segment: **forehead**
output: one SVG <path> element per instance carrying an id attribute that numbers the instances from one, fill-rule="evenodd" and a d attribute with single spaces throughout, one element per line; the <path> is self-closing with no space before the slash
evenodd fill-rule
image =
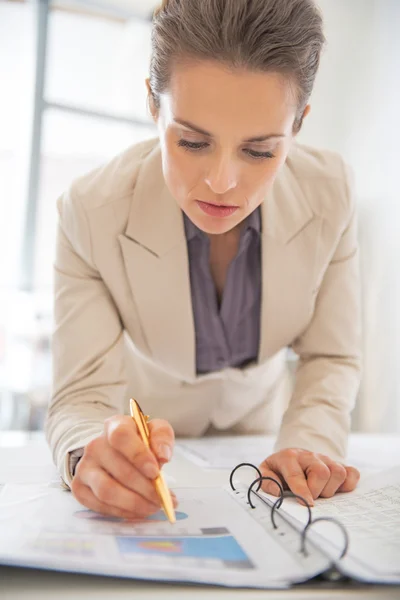
<path id="1" fill-rule="evenodd" d="M 290 133 L 296 109 L 291 83 L 279 74 L 254 72 L 248 70 L 230 69 L 218 63 L 200 62 L 200 63 L 175 64 L 171 77 L 169 88 L 162 98 L 162 102 L 171 119 L 175 117 L 190 121 L 216 135 L 227 127 L 231 130 L 234 123 L 234 131 L 239 135 L 247 136 L 271 132 Z"/>

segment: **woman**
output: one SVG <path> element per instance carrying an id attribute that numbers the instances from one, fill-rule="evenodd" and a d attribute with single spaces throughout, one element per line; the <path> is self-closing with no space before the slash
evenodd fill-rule
<path id="1" fill-rule="evenodd" d="M 261 464 L 262 474 L 274 477 L 309 501 L 354 489 L 360 476 L 356 469 L 343 465 L 350 420 L 360 378 L 359 284 L 355 217 L 348 172 L 339 155 L 298 145 L 294 139 L 310 109 L 308 104 L 324 40 L 320 15 L 311 0 L 166 0 L 154 16 L 150 76 L 147 82 L 150 110 L 158 128 L 158 138 L 133 146 L 109 164 L 76 181 L 59 202 L 59 228 L 55 274 L 54 391 L 47 422 L 47 436 L 62 477 L 80 502 L 95 511 L 126 517 L 144 516 L 160 508 L 152 483 L 161 465 L 171 459 L 175 435 L 200 436 L 210 431 L 249 432 L 274 431 L 282 409 L 287 407 L 278 431 L 275 453 Z M 128 411 L 128 399 L 132 394 L 155 419 L 151 425 L 152 453 L 142 445 Z M 289 346 L 300 356 L 293 389 L 289 388 L 285 356 Z"/>

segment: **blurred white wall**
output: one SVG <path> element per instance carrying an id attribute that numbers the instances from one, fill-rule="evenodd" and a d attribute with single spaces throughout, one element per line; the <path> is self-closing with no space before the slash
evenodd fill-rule
<path id="1" fill-rule="evenodd" d="M 358 193 L 364 200 L 373 199 L 382 194 L 393 195 L 397 166 L 400 155 L 398 136 L 400 132 L 400 33 L 400 2 L 393 0 L 318 0 L 324 16 L 327 46 L 323 55 L 311 102 L 312 111 L 300 139 L 306 142 L 338 151 L 352 164 L 356 175 Z"/>
<path id="2" fill-rule="evenodd" d="M 398 177 L 400 161 L 400 1 L 393 0 L 318 0 L 325 18 L 326 36 L 328 41 L 311 101 L 312 110 L 299 137 L 305 143 L 333 149 L 341 153 L 354 169 L 358 204 L 363 293 L 364 357 L 364 373 L 359 402 L 354 415 L 354 426 L 369 431 L 400 431 L 400 376 L 398 366 L 400 351 L 400 197 Z"/>

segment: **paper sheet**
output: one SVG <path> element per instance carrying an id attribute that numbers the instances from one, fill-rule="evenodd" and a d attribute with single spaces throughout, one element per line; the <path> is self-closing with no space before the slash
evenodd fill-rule
<path id="1" fill-rule="evenodd" d="M 195 463 L 205 468 L 218 469 L 231 469 L 241 462 L 250 462 L 257 465 L 269 455 L 273 452 L 273 446 L 274 440 L 270 437 L 254 435 L 247 436 L 212 436 L 201 438 L 182 438 L 178 440 L 176 446 L 186 457 Z"/>
<path id="2" fill-rule="evenodd" d="M 240 493 L 234 494 L 222 489 L 175 489 L 180 503 L 177 512 L 177 524 L 170 525 L 162 512 L 144 521 L 128 521 L 100 515 L 84 508 L 69 493 L 46 485 L 5 485 L 0 495 L 0 564 L 35 566 L 58 570 L 84 572 L 154 580 L 191 581 L 236 586 L 283 588 L 293 581 L 304 580 L 325 569 L 327 565 L 326 558 L 319 555 L 306 558 L 299 553 L 299 535 L 292 530 L 295 542 L 288 540 L 284 546 L 282 538 L 273 532 L 268 511 L 251 511 Z"/>
<path id="3" fill-rule="evenodd" d="M 32 443 L 29 447 L 29 452 L 27 452 L 25 447 L 11 446 L 1 448 L 0 477 L 0 484 L 6 483 L 21 483 L 44 484 L 50 480 L 60 479 L 56 467 L 52 464 L 50 452 L 46 443 Z"/>
<path id="4" fill-rule="evenodd" d="M 177 441 L 177 448 L 188 458 L 195 463 L 205 468 L 212 469 L 231 469 L 241 462 L 250 462 L 256 465 L 260 464 L 266 457 L 273 453 L 274 438 L 270 436 L 259 435 L 239 436 L 222 436 L 209 436 L 197 439 L 189 438 L 182 438 Z M 400 436 L 372 436 L 368 438 L 355 434 L 350 435 L 347 463 L 360 469 L 381 470 L 383 466 L 387 468 L 400 463 Z"/>
<path id="5" fill-rule="evenodd" d="M 339 562 L 344 570 L 368 580 L 374 581 L 377 577 L 400 582 L 400 466 L 372 475 L 362 480 L 355 492 L 338 494 L 328 499 L 319 498 L 312 509 L 313 518 L 322 517 L 334 517 L 345 526 L 349 534 L 350 544 L 346 558 Z M 320 523 L 310 530 L 311 539 L 320 541 L 324 547 L 336 549 L 336 556 L 339 556 L 344 543 L 343 533 L 333 523 Z M 284 504 L 285 512 L 295 518 L 297 522 L 306 523 L 307 514 L 305 509 L 292 499 L 285 499 Z M 265 494 L 272 502 L 277 498 Z"/>

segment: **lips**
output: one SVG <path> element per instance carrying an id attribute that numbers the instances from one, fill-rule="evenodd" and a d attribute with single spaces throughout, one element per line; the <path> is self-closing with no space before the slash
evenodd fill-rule
<path id="1" fill-rule="evenodd" d="M 199 200 L 195 200 L 200 209 L 206 214 L 210 216 L 217 217 L 227 217 L 231 215 L 238 210 L 238 206 L 215 204 L 204 202 Z"/>

